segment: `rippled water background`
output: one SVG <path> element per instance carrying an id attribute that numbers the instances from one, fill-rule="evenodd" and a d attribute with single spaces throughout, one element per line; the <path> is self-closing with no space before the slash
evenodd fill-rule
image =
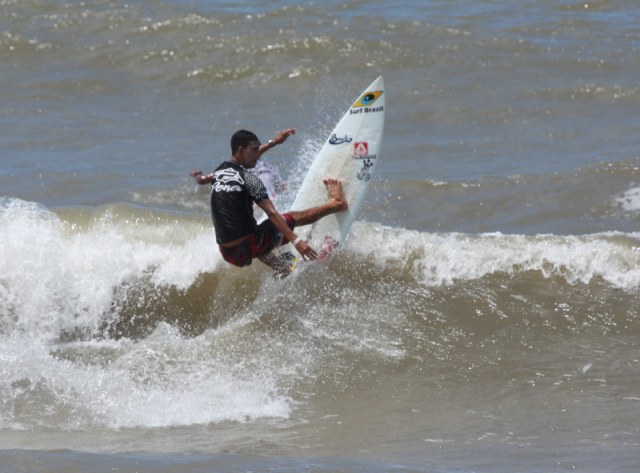
<path id="1" fill-rule="evenodd" d="M 0 470 L 37 472 L 112 471 L 223 471 L 626 472 L 638 469 L 639 419 L 640 156 L 638 146 L 640 4 L 629 1 L 353 1 L 349 2 L 61 1 L 0 0 L 0 378 Z M 228 138 L 238 128 L 250 128 L 265 141 L 283 128 L 297 126 L 297 135 L 265 156 L 290 182 L 275 204 L 286 210 L 311 160 L 350 102 L 379 74 L 385 76 L 387 119 L 378 175 L 347 243 L 328 268 L 314 268 L 295 279 L 276 282 L 257 264 L 240 271 L 223 263 L 214 245 L 206 188 L 197 189 L 188 174 L 193 167 L 208 171 L 229 155 Z"/>

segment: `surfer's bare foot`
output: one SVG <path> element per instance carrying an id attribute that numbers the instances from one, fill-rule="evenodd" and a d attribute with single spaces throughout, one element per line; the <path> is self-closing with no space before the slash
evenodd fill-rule
<path id="1" fill-rule="evenodd" d="M 343 190 L 341 181 L 337 179 L 325 179 L 323 182 L 326 186 L 329 197 L 335 206 L 335 211 L 343 211 L 348 209 L 348 203 L 345 198 Z"/>

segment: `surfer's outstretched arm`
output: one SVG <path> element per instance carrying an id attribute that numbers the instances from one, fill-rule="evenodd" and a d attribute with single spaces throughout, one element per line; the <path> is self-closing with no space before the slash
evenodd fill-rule
<path id="1" fill-rule="evenodd" d="M 197 170 L 193 170 L 190 174 L 195 180 L 197 184 L 202 185 L 206 184 L 210 184 L 213 180 L 213 174 L 204 175 L 201 171 Z"/>
<path id="2" fill-rule="evenodd" d="M 261 144 L 259 150 L 259 154 L 261 155 L 265 152 L 270 149 L 274 146 L 284 143 L 288 138 L 296 133 L 296 128 L 289 128 L 284 130 L 283 130 L 277 134 L 274 138 L 270 140 L 266 143 Z"/>

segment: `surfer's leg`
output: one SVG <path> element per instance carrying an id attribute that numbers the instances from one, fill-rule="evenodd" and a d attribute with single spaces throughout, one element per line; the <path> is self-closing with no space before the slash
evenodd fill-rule
<path id="1" fill-rule="evenodd" d="M 329 199 L 326 203 L 316 207 L 300 211 L 295 211 L 287 212 L 294 218 L 297 227 L 314 223 L 322 218 L 337 212 L 343 211 L 348 209 L 348 204 L 344 195 L 342 184 L 338 179 L 325 179 L 323 182 L 327 190 Z"/>
<path id="2" fill-rule="evenodd" d="M 253 249 L 253 255 L 260 261 L 274 270 L 274 277 L 279 280 L 287 276 L 291 271 L 292 262 L 291 253 L 279 254 L 273 251 L 276 248 L 283 244 L 283 238 L 269 218 L 256 227 L 255 239 L 257 243 Z M 291 215 L 284 214 L 283 217 L 290 228 L 293 229 L 295 225 L 295 221 Z"/>

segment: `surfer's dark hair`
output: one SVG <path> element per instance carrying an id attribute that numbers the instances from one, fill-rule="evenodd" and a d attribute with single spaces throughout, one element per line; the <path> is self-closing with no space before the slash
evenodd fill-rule
<path id="1" fill-rule="evenodd" d="M 231 143 L 230 141 L 232 155 L 235 155 L 239 147 L 245 148 L 248 147 L 251 142 L 254 141 L 258 142 L 260 144 L 258 137 L 253 132 L 246 130 L 239 130 L 235 132 L 231 138 Z"/>

